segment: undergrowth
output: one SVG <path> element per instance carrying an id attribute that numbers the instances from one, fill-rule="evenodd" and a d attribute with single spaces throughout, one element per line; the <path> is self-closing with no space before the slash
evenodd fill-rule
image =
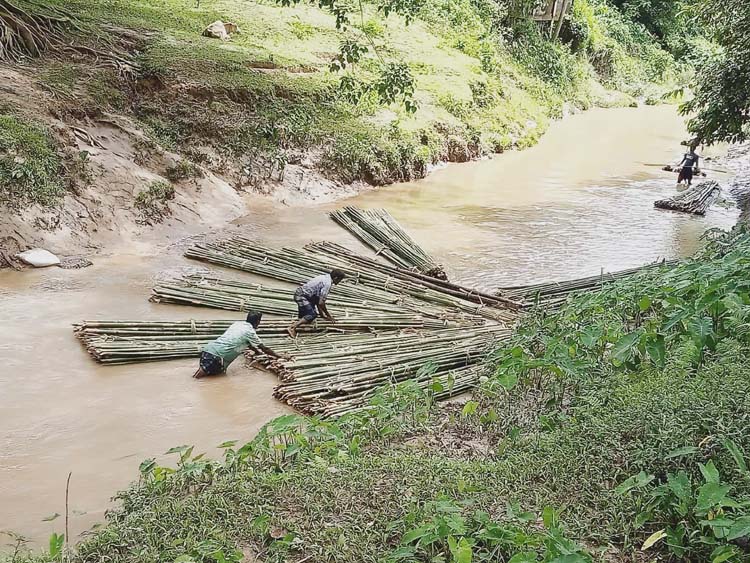
<path id="1" fill-rule="evenodd" d="M 24 118 L 10 114 L 0 114 L 0 202 L 13 208 L 18 209 L 32 204 L 53 205 L 65 194 L 66 186 L 63 180 L 64 172 L 64 162 L 58 151 L 58 148 L 49 131 L 42 126 Z"/>
<path id="2" fill-rule="evenodd" d="M 151 224 L 160 222 L 167 216 L 171 214 L 169 203 L 175 196 L 175 189 L 169 182 L 161 181 L 155 181 L 150 183 L 146 189 L 139 191 L 135 198 L 134 204 L 141 214 L 140 222 Z"/>

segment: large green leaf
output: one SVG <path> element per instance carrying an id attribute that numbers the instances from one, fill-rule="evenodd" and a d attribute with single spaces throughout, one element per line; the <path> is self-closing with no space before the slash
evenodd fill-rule
<path id="1" fill-rule="evenodd" d="M 720 475 L 712 459 L 705 464 L 699 463 L 699 468 L 706 482 L 719 483 L 720 479 Z"/>
<path id="2" fill-rule="evenodd" d="M 448 536 L 448 542 L 452 557 L 452 563 L 471 563 L 473 553 L 472 546 L 469 540 L 464 537 L 459 540 L 455 540 L 452 536 Z"/>
<path id="3" fill-rule="evenodd" d="M 628 360 L 632 357 L 633 351 L 640 338 L 640 332 L 634 331 L 620 338 L 614 345 L 611 350 L 611 358 L 620 362 L 624 362 Z"/>
<path id="4" fill-rule="evenodd" d="M 616 494 L 621 495 L 631 490 L 641 488 L 645 486 L 655 479 L 655 475 L 649 475 L 642 471 L 641 472 L 629 478 L 624 481 L 614 489 Z"/>
<path id="5" fill-rule="evenodd" d="M 667 483 L 669 488 L 677 498 L 684 501 L 690 498 L 692 494 L 692 485 L 686 471 L 679 471 L 676 475 L 672 474 L 668 475 Z"/>
<path id="6" fill-rule="evenodd" d="M 680 457 L 693 454 L 699 452 L 699 448 L 692 446 L 684 446 L 671 451 L 665 455 L 664 459 L 666 460 L 671 459 L 676 457 Z"/>
<path id="7" fill-rule="evenodd" d="M 701 486 L 698 491 L 698 497 L 696 503 L 696 510 L 704 513 L 713 508 L 723 505 L 726 499 L 728 493 L 731 487 L 728 485 L 712 482 L 708 482 Z"/>
<path id="8" fill-rule="evenodd" d="M 737 519 L 729 531 L 726 539 L 729 541 L 732 541 L 743 537 L 750 536 L 750 516 L 744 516 Z"/>
<path id="9" fill-rule="evenodd" d="M 666 362 L 666 350 L 665 339 L 663 335 L 655 335 L 646 342 L 646 350 L 651 360 L 657 367 L 662 368 Z"/>
<path id="10" fill-rule="evenodd" d="M 700 347 L 705 346 L 709 339 L 713 334 L 713 321 L 708 317 L 699 317 L 691 320 L 688 327 L 690 335 L 694 342 Z"/>

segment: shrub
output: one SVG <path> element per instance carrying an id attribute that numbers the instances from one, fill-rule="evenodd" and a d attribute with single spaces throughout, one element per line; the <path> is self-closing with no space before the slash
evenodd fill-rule
<path id="1" fill-rule="evenodd" d="M 169 165 L 166 169 L 165 174 L 168 179 L 173 182 L 176 182 L 189 179 L 203 178 L 204 174 L 201 168 L 193 162 L 182 159 L 177 164 Z"/>
<path id="2" fill-rule="evenodd" d="M 175 189 L 170 183 L 163 181 L 153 181 L 146 189 L 139 192 L 136 197 L 134 204 L 136 208 L 140 210 L 142 223 L 149 224 L 160 222 L 171 213 L 169 206 L 169 201 L 174 199 L 175 195 Z"/>

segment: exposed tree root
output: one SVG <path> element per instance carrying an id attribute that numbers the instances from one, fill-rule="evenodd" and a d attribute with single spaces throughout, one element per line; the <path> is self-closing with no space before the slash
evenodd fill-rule
<path id="1" fill-rule="evenodd" d="M 64 32 L 69 31 L 81 30 L 74 17 L 57 8 L 38 2 L 25 2 L 31 9 L 21 8 L 9 0 L 0 0 L 0 60 L 11 60 L 16 61 L 23 57 L 28 56 L 36 57 L 49 50 L 65 43 Z"/>
<path id="2" fill-rule="evenodd" d="M 132 77 L 136 74 L 137 66 L 128 53 L 115 48 L 100 49 L 73 43 L 75 34 L 82 35 L 84 30 L 75 16 L 59 8 L 50 5 L 41 0 L 25 0 L 17 4 L 10 0 L 0 0 L 0 61 L 17 61 L 25 57 L 37 57 L 47 52 L 64 53 L 82 55 L 88 58 L 93 66 L 104 66 L 112 68 L 121 76 Z M 132 42 L 132 38 L 126 35 L 127 42 Z M 117 35 L 117 29 L 110 32 Z"/>

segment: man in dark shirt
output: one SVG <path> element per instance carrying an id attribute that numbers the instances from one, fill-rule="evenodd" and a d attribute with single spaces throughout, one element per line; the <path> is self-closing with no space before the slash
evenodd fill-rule
<path id="1" fill-rule="evenodd" d="M 682 160 L 678 165 L 679 171 L 678 180 L 678 184 L 682 184 L 684 180 L 687 182 L 687 186 L 690 187 L 694 173 L 698 173 L 699 156 L 695 151 L 696 145 L 692 142 L 689 149 L 689 152 L 685 153 Z"/>

